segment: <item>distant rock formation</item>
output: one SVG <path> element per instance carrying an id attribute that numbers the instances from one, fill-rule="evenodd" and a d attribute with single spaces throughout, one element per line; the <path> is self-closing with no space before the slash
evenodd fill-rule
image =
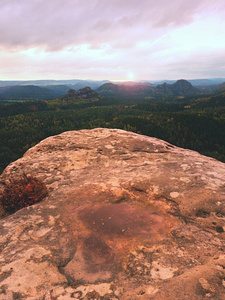
<path id="1" fill-rule="evenodd" d="M 80 99 L 88 99 L 98 97 L 98 94 L 89 87 L 84 87 L 86 88 L 83 88 L 77 91 L 76 94 L 77 98 Z"/>
<path id="2" fill-rule="evenodd" d="M 67 92 L 68 93 L 61 98 L 63 99 L 71 100 L 84 99 L 90 99 L 99 98 L 99 95 L 89 87 L 86 87 L 81 89 L 77 91 L 73 90 L 75 89 L 71 89 Z"/>
<path id="3" fill-rule="evenodd" d="M 225 192 L 224 188 L 225 164 L 201 155 L 196 152 L 176 147 L 162 140 L 120 130 L 106 129 L 96 129 L 66 132 L 46 139 L 26 152 L 22 158 L 10 164 L 2 174 L 0 187 L 3 191 L 5 183 L 24 174 L 32 175 L 44 181 L 48 188 L 48 197 L 40 203 L 20 210 L 9 216 L 3 214 L 0 223 L 0 247 L 1 251 L 0 266 L 0 299 L 56 299 L 61 300 L 76 299 L 169 300 L 183 300 L 224 299 L 225 289 L 225 257 L 224 253 L 225 221 Z"/>

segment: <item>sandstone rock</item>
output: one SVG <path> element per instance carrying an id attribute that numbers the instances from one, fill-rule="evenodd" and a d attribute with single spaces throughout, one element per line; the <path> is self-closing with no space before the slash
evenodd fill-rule
<path id="1" fill-rule="evenodd" d="M 26 152 L 23 157 L 7 167 L 1 177 L 1 191 L 8 180 L 19 177 L 24 173 L 38 177 L 46 183 L 49 191 L 48 197 L 40 203 L 20 210 L 12 215 L 3 214 L 0 223 L 0 268 L 0 299 L 112 299 L 199 299 L 224 299 L 225 291 L 225 258 L 224 254 L 225 204 L 225 165 L 211 158 L 205 157 L 195 152 L 179 148 L 160 140 L 120 130 L 104 129 L 96 129 L 67 132 L 48 138 Z"/>

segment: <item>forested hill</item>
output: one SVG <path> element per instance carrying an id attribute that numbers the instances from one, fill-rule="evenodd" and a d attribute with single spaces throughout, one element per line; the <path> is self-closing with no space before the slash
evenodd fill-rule
<path id="1" fill-rule="evenodd" d="M 171 96 L 175 97 L 176 96 L 184 96 L 196 94 L 201 93 L 198 89 L 192 86 L 191 83 L 185 80 L 179 80 L 172 84 L 165 83 L 154 86 L 154 85 L 147 82 L 142 83 L 124 84 L 120 84 L 106 83 L 101 86 L 96 90 L 100 95 L 105 96 L 123 96 L 144 97 L 155 97 L 160 96 L 164 98 L 167 98 Z"/>

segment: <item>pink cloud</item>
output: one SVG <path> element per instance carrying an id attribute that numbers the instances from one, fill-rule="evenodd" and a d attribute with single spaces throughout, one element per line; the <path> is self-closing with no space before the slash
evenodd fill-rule
<path id="1" fill-rule="evenodd" d="M 115 0 L 108 1 L 104 0 L 47 0 L 38 0 L 36 1 L 24 0 L 19 1 L 9 0 L 2 3 L 0 14 L 0 45 L 8 47 L 21 47 L 28 48 L 34 46 L 41 46 L 45 47 L 49 50 L 58 50 L 71 45 L 78 45 L 81 43 L 100 43 L 119 44 L 125 40 L 137 40 L 153 38 L 157 35 L 156 30 L 165 30 L 169 26 L 179 26 L 190 23 L 196 14 L 201 14 L 202 11 L 208 9 L 209 11 L 213 9 L 224 7 L 224 0 L 174 0 L 171 3 L 166 0 L 151 1 L 147 0 L 125 0 L 121 1 Z"/>

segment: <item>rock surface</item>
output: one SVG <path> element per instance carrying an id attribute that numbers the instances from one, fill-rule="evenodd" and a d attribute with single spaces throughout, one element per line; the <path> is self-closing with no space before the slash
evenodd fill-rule
<path id="1" fill-rule="evenodd" d="M 24 157 L 9 165 L 1 175 L 1 191 L 6 182 L 25 173 L 38 177 L 46 183 L 49 191 L 48 197 L 40 203 L 23 209 L 9 216 L 3 214 L 0 223 L 0 268 L 0 299 L 43 299 L 47 300 L 88 299 L 123 299 L 127 300 L 150 299 L 156 300 L 169 299 L 199 299 L 224 299 L 225 291 L 225 257 L 224 253 L 225 209 L 225 164 L 189 150 L 178 148 L 161 140 L 119 130 L 101 129 L 67 132 L 48 138 L 26 152 Z"/>

